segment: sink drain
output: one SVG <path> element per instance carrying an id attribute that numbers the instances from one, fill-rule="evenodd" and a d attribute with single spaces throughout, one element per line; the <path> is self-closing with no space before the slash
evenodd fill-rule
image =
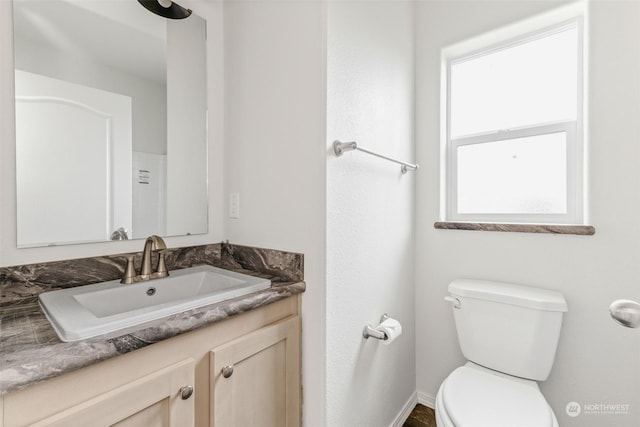
<path id="1" fill-rule="evenodd" d="M 146 293 L 148 296 L 152 296 L 156 293 L 156 289 L 155 287 L 151 287 L 147 289 Z"/>

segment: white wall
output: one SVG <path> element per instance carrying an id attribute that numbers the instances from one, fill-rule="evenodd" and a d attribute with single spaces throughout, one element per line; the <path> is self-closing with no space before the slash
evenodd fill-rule
<path id="1" fill-rule="evenodd" d="M 441 381 L 463 361 L 457 342 L 450 305 L 443 301 L 448 283 L 454 278 L 465 277 L 508 281 L 559 290 L 564 294 L 569 304 L 554 368 L 549 379 L 540 386 L 563 426 L 636 426 L 640 424 L 640 394 L 636 383 L 640 373 L 640 336 L 638 331 L 617 326 L 609 317 L 608 305 L 617 298 L 640 298 L 640 229 L 637 218 L 640 207 L 640 167 L 640 122 L 637 115 L 640 102 L 640 2 L 595 2 L 591 5 L 589 79 L 589 154 L 588 169 L 589 223 L 597 228 L 595 236 L 584 236 L 435 230 L 432 223 L 439 219 L 439 96 L 440 48 L 552 7 L 554 3 L 544 2 L 439 1 L 418 3 L 416 16 L 417 40 L 417 158 L 421 166 L 417 184 L 416 308 L 417 336 L 417 384 L 421 400 L 428 401 L 433 398 Z M 575 418 L 568 417 L 564 408 L 572 400 L 581 404 L 629 404 L 629 413 L 621 415 L 582 414 Z"/>
<path id="2" fill-rule="evenodd" d="M 403 408 L 413 409 L 415 393 L 414 285 L 414 172 L 402 176 L 399 165 L 360 153 L 345 153 L 339 158 L 333 154 L 332 140 L 357 141 L 363 147 L 406 161 L 413 161 L 414 45 L 413 20 L 414 6 L 412 2 L 328 2 L 327 25 L 327 222 L 327 426 L 389 426 L 396 420 Z M 399 320 L 403 327 L 403 335 L 387 347 L 375 339 L 364 339 L 361 332 L 366 324 L 377 325 L 383 312 Z"/>
<path id="3" fill-rule="evenodd" d="M 304 252 L 305 256 L 305 279 L 309 287 L 303 296 L 303 350 L 304 424 L 308 426 L 390 425 L 415 392 L 413 321 L 413 175 L 401 176 L 399 166 L 373 158 L 347 155 L 336 160 L 329 143 L 335 138 L 359 138 L 370 141 L 369 147 L 397 157 L 412 159 L 413 97 L 413 4 L 407 3 L 330 2 L 326 29 L 324 4 L 317 2 L 254 2 L 232 1 L 225 4 L 225 194 L 240 193 L 240 219 L 225 219 L 226 235 L 232 242 Z M 385 311 L 402 321 L 406 333 L 389 347 L 361 337 L 365 323 L 376 323 Z M 329 81 L 324 80 L 325 59 L 328 63 Z M 325 184 L 328 201 L 325 207 Z"/>
<path id="4" fill-rule="evenodd" d="M 240 219 L 228 219 L 228 203 L 225 212 L 225 237 L 235 243 L 304 253 L 306 290 L 302 297 L 303 329 L 303 408 L 304 426 L 325 426 L 325 211 L 325 132 L 326 86 L 325 79 L 324 6 L 322 2 L 288 1 L 247 1 L 231 0 L 224 5 L 225 134 L 225 201 L 231 191 L 240 193 Z"/>

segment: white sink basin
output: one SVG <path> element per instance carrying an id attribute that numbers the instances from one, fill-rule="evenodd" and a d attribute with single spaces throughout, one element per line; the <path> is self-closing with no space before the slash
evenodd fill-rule
<path id="1" fill-rule="evenodd" d="M 271 281 L 206 265 L 171 271 L 169 277 L 130 284 L 122 284 L 118 280 L 42 293 L 39 297 L 40 305 L 51 324 L 62 341 L 69 342 L 115 332 L 123 333 L 143 323 L 181 312 L 237 297 L 270 287 Z"/>

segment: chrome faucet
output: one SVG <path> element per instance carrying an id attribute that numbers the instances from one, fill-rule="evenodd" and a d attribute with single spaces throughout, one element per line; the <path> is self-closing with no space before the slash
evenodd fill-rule
<path id="1" fill-rule="evenodd" d="M 127 255 L 127 262 L 124 275 L 120 283 L 128 284 L 158 278 L 165 277 L 169 275 L 165 262 L 165 253 L 167 248 L 165 242 L 160 236 L 152 235 L 146 239 L 142 256 L 142 260 L 140 273 L 136 274 L 134 263 L 134 255 Z M 157 265 L 154 272 L 151 265 L 152 251 L 159 251 L 159 256 Z"/>

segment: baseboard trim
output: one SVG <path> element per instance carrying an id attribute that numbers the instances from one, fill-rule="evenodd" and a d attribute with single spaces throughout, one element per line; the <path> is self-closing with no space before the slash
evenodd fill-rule
<path id="1" fill-rule="evenodd" d="M 430 408 L 434 409 L 435 407 L 435 396 L 430 395 L 423 392 L 418 391 L 417 394 L 417 402 Z"/>
<path id="2" fill-rule="evenodd" d="M 419 400 L 417 395 L 418 394 L 414 392 L 406 403 L 403 408 L 396 417 L 394 422 L 389 427 L 401 427 L 408 418 L 412 411 L 415 407 Z"/>

